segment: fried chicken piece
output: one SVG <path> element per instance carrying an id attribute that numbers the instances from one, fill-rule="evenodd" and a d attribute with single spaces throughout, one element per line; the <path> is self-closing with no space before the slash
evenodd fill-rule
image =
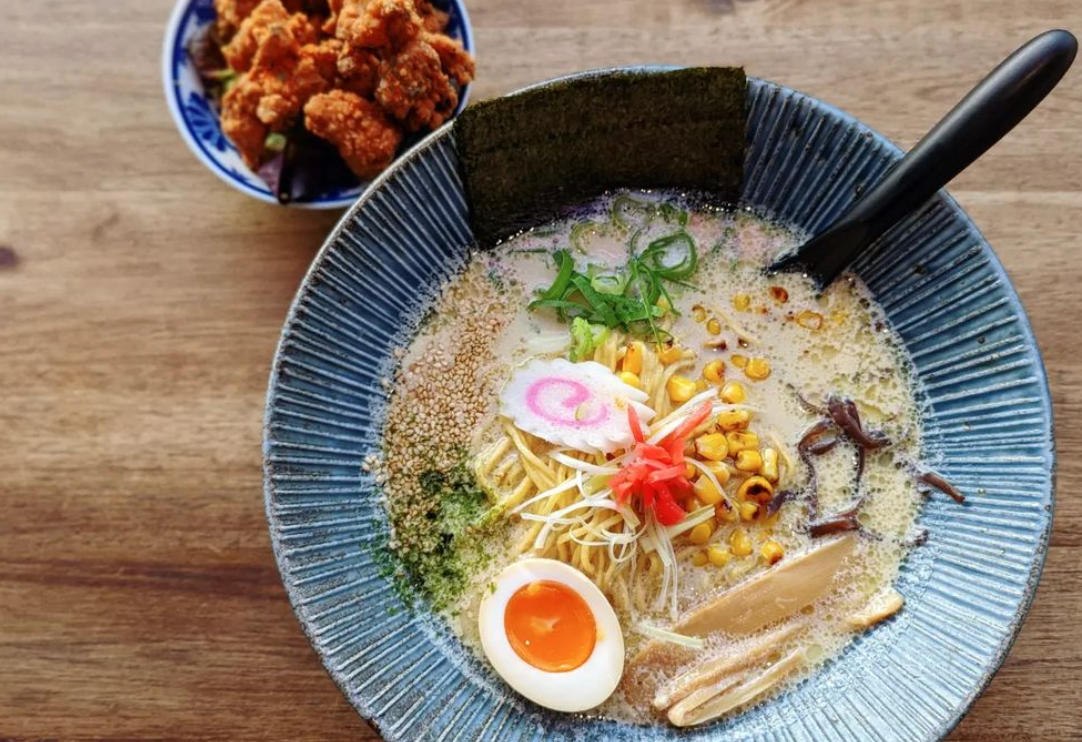
<path id="1" fill-rule="evenodd" d="M 214 6 L 216 11 L 218 29 L 223 38 L 227 39 L 237 32 L 245 19 L 249 17 L 261 2 L 261 0 L 214 0 Z M 305 10 L 306 0 L 283 0 L 284 7 L 291 13 L 301 12 Z"/>
<path id="2" fill-rule="evenodd" d="M 473 79 L 475 71 L 475 63 L 473 58 L 463 47 L 461 42 L 443 34 L 424 33 L 421 40 L 430 45 L 438 55 L 444 71 L 447 75 L 461 86 L 468 84 Z"/>
<path id="3" fill-rule="evenodd" d="M 301 48 L 300 53 L 301 61 L 309 59 L 319 76 L 329 83 L 334 83 L 338 70 L 338 59 L 344 46 L 341 42 L 335 39 L 325 39 L 317 44 L 308 44 Z"/>
<path id="4" fill-rule="evenodd" d="M 264 94 L 257 107 L 256 114 L 260 121 L 274 131 L 285 130 L 299 114 L 307 101 L 314 95 L 333 88 L 336 76 L 337 47 L 325 48 L 324 44 L 307 44 L 300 49 L 295 62 L 289 69 L 256 66 L 250 74 L 262 87 Z"/>
<path id="5" fill-rule="evenodd" d="M 366 98 L 371 98 L 375 91 L 379 78 L 380 58 L 372 51 L 364 48 L 351 46 L 339 41 L 342 45 L 337 61 L 337 69 L 340 76 L 340 87 Z"/>
<path id="6" fill-rule="evenodd" d="M 377 105 L 355 94 L 342 90 L 334 90 L 311 97 L 304 108 L 306 126 L 312 133 L 333 143 L 346 163 L 361 178 L 372 178 L 388 166 L 393 159 L 402 138 L 401 132 L 384 114 Z"/>
<path id="7" fill-rule="evenodd" d="M 339 15 L 344 7 L 351 7 L 347 12 L 347 21 L 351 23 L 355 21 L 364 14 L 367 0 L 328 0 L 327 5 L 330 13 L 323 26 L 323 32 L 331 36 L 336 35 Z M 446 28 L 449 18 L 449 14 L 434 7 L 429 0 L 412 0 L 413 10 L 419 18 L 422 30 L 432 33 L 440 33 Z M 406 8 L 410 3 L 398 1 L 387 5 L 400 5 Z"/>
<path id="8" fill-rule="evenodd" d="M 273 36 L 266 46 L 261 46 L 251 69 L 240 77 L 222 101 L 222 130 L 235 145 L 248 165 L 257 168 L 265 152 L 265 140 L 268 133 L 286 130 L 300 114 L 309 98 L 332 88 L 336 80 L 339 43 L 329 39 L 320 44 L 306 44 L 295 51 L 279 49 Z"/>
<path id="9" fill-rule="evenodd" d="M 258 81 L 254 81 L 247 75 L 242 75 L 222 98 L 221 123 L 222 131 L 235 146 L 246 164 L 253 169 L 257 169 L 265 148 L 265 142 L 269 129 L 260 119 L 257 114 L 258 107 L 265 94 Z"/>
<path id="10" fill-rule="evenodd" d="M 328 0 L 327 5 L 329 13 L 322 26 L 322 32 L 329 36 L 336 37 L 336 33 L 338 21 L 338 17 L 345 5 L 350 5 L 363 4 L 364 0 Z"/>
<path id="11" fill-rule="evenodd" d="M 422 21 L 423 30 L 429 33 L 436 34 L 442 33 L 448 24 L 449 14 L 434 7 L 429 0 L 413 0 L 416 10 Z"/>
<path id="12" fill-rule="evenodd" d="M 220 33 L 226 38 L 235 33 L 245 19 L 250 16 L 261 0 L 213 0 L 217 16 L 217 22 Z"/>
<path id="13" fill-rule="evenodd" d="M 399 49 L 418 37 L 422 29 L 422 20 L 416 10 L 412 0 L 368 0 L 365 5 L 347 0 L 338 14 L 336 36 L 352 46 L 387 51 Z"/>
<path id="14" fill-rule="evenodd" d="M 427 40 L 422 37 L 382 63 L 380 69 L 380 79 L 376 92 L 376 99 L 393 116 L 404 123 L 407 129 L 414 131 L 424 128 L 436 128 L 446 121 L 453 113 L 458 103 L 458 93 L 443 67 L 440 55 Z M 467 71 L 460 60 L 456 65 L 455 74 L 465 75 Z"/>
<path id="15" fill-rule="evenodd" d="M 247 71 L 254 65 L 270 66 L 274 64 L 282 57 L 296 54 L 302 45 L 316 42 L 317 30 L 303 13 L 290 14 L 280 0 L 263 0 L 243 22 L 231 41 L 222 48 L 223 55 L 233 70 L 240 72 Z"/>

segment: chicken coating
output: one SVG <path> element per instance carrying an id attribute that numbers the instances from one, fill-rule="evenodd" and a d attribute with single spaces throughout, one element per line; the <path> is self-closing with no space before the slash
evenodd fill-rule
<path id="1" fill-rule="evenodd" d="M 344 45 L 336 39 L 325 39 L 317 44 L 307 44 L 300 49 L 300 60 L 309 59 L 319 76 L 329 83 L 333 83 L 337 75 L 338 59 Z"/>
<path id="2" fill-rule="evenodd" d="M 290 14 L 280 0 L 263 0 L 241 24 L 239 29 L 230 42 L 221 49 L 230 68 L 238 72 L 245 72 L 255 66 L 269 66 L 278 62 L 280 58 L 290 55 L 295 55 L 301 46 L 317 41 L 317 30 L 303 13 Z"/>
<path id="3" fill-rule="evenodd" d="M 308 44 L 300 48 L 294 64 L 285 75 L 280 69 L 257 67 L 250 73 L 253 79 L 258 80 L 265 93 L 256 110 L 257 117 L 274 132 L 288 128 L 299 114 L 308 99 L 333 87 L 336 75 L 338 50 L 335 46 L 328 47 L 323 44 Z"/>
<path id="4" fill-rule="evenodd" d="M 281 52 L 277 47 L 273 35 L 267 42 L 273 49 L 261 47 L 250 70 L 241 76 L 230 90 L 223 96 L 221 119 L 223 131 L 234 144 L 247 164 L 256 169 L 263 158 L 267 133 L 287 130 L 300 114 L 305 104 L 313 95 L 331 89 L 335 82 L 337 71 L 338 42 L 327 40 L 320 44 L 307 44 L 292 53 Z"/>
<path id="5" fill-rule="evenodd" d="M 334 90 L 311 97 L 304 108 L 306 127 L 314 134 L 336 145 L 340 154 L 349 167 L 360 177 L 368 179 L 377 175 L 392 162 L 402 139 L 402 134 L 377 105 L 355 94 L 342 90 Z"/>
<path id="6" fill-rule="evenodd" d="M 350 45 L 376 50 L 391 51 L 401 48 L 415 39 L 422 32 L 422 20 L 416 10 L 412 0 L 369 0 L 364 4 L 347 0 L 338 14 L 336 36 Z"/>
<path id="7" fill-rule="evenodd" d="M 214 0 L 214 6 L 216 11 L 218 28 L 223 37 L 227 38 L 234 33 L 259 4 L 261 0 Z"/>
<path id="8" fill-rule="evenodd" d="M 345 43 L 339 58 L 339 73 L 344 80 L 343 88 L 370 98 L 376 90 L 381 59 L 409 44 L 417 38 L 437 34 L 446 26 L 448 15 L 435 9 L 428 0 L 330 0 L 329 5 L 333 20 L 328 20 L 331 30 Z M 460 67 L 459 57 L 464 54 L 460 46 L 457 50 L 450 48 L 446 51 L 447 58 Z M 472 59 L 468 71 L 472 78 Z M 444 51 L 437 49 L 443 59 Z"/>
<path id="9" fill-rule="evenodd" d="M 338 21 L 338 17 L 345 5 L 353 5 L 364 2 L 364 0 L 328 0 L 327 4 L 328 14 L 322 25 L 322 33 L 336 38 L 336 33 Z"/>
<path id="10" fill-rule="evenodd" d="M 380 58 L 370 50 L 359 47 L 351 46 L 340 42 L 341 50 L 337 59 L 337 69 L 340 76 L 340 87 L 370 99 L 374 95 L 379 78 Z"/>
<path id="11" fill-rule="evenodd" d="M 473 79 L 475 71 L 475 63 L 473 58 L 463 47 L 460 41 L 442 34 L 430 33 L 424 33 L 421 40 L 428 44 L 438 55 L 445 74 L 461 86 L 465 86 Z"/>
<path id="12" fill-rule="evenodd" d="M 375 97 L 383 108 L 412 131 L 427 127 L 435 129 L 451 116 L 458 103 L 458 94 L 442 66 L 439 54 L 426 41 L 418 40 L 382 63 L 380 67 L 380 78 Z"/>
<path id="13" fill-rule="evenodd" d="M 217 16 L 217 24 L 219 32 L 224 39 L 228 39 L 237 32 L 245 19 L 249 17 L 260 4 L 262 0 L 213 0 Z M 283 0 L 283 5 L 289 13 L 303 12 L 307 4 L 305 0 Z"/>
<path id="14" fill-rule="evenodd" d="M 422 26 L 424 31 L 429 33 L 436 34 L 442 33 L 448 24 L 449 14 L 436 8 L 427 0 L 413 0 L 415 8 L 422 21 Z"/>
<path id="15" fill-rule="evenodd" d="M 367 0 L 328 0 L 327 5 L 329 10 L 329 14 L 323 26 L 323 32 L 330 35 L 336 35 L 339 15 L 344 7 L 351 7 L 347 12 L 347 24 L 352 24 L 365 13 L 365 7 Z M 412 0 L 413 10 L 419 18 L 421 30 L 431 33 L 441 33 L 446 28 L 449 18 L 449 14 L 434 7 L 429 0 Z M 386 5 L 389 7 L 377 9 L 378 14 L 385 17 L 389 15 L 391 5 L 399 5 L 408 10 L 409 0 L 396 0 Z M 343 34 L 350 34 L 351 30 L 344 27 Z"/>
<path id="16" fill-rule="evenodd" d="M 269 129 L 258 117 L 257 110 L 266 93 L 258 82 L 245 75 L 238 79 L 222 98 L 221 125 L 222 131 L 238 150 L 245 163 L 254 170 L 258 168 L 265 146 L 265 142 Z"/>

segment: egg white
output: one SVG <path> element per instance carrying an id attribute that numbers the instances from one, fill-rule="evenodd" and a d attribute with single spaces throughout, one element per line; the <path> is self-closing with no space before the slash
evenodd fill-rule
<path id="1" fill-rule="evenodd" d="M 482 600 L 479 613 L 480 638 L 484 652 L 495 670 L 515 691 L 538 704 L 557 711 L 570 712 L 586 711 L 599 705 L 611 695 L 621 679 L 624 662 L 624 640 L 617 616 L 608 601 L 594 583 L 573 567 L 553 559 L 530 558 L 515 562 L 503 570 L 495 579 L 496 589 Z M 567 672 L 549 672 L 533 667 L 519 656 L 511 645 L 505 629 L 505 614 L 509 599 L 521 588 L 530 583 L 543 580 L 563 583 L 582 597 L 593 614 L 597 630 L 596 642 L 592 654 L 581 666 Z"/>

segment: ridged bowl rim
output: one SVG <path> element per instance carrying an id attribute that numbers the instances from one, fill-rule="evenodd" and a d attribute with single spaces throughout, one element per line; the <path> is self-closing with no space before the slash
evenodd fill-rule
<path id="1" fill-rule="evenodd" d="M 1046 420 L 1050 467 L 1047 513 L 1034 553 L 1024 592 L 1015 609 L 1008 637 L 985 667 L 982 677 L 939 729 L 935 730 L 927 739 L 942 740 L 954 730 L 989 684 L 1016 640 L 1033 601 L 1047 555 L 1055 502 L 1056 462 L 1052 404 L 1044 362 L 1031 325 L 1015 289 L 993 249 L 970 217 L 944 189 L 938 197 L 979 241 L 1018 321 L 1027 348 L 1036 368 L 1041 410 Z M 298 595 L 288 576 L 288 564 L 276 526 L 277 517 L 273 510 L 275 496 L 269 459 L 271 443 L 271 422 L 275 407 L 280 364 L 283 358 L 283 345 L 295 320 L 301 300 L 310 289 L 323 260 L 349 222 L 382 187 L 397 177 L 408 164 L 424 158 L 430 149 L 452 133 L 452 120 L 430 134 L 397 159 L 394 164 L 370 183 L 352 207 L 344 213 L 316 255 L 299 287 L 286 318 L 271 368 L 263 426 L 264 504 L 277 565 L 295 615 L 331 677 L 352 704 L 353 698 L 344 678 L 332 667 L 318 645 L 298 602 Z M 846 112 L 813 96 L 764 79 L 748 76 L 748 85 L 768 88 L 783 96 L 799 96 L 818 109 L 874 139 L 891 155 L 899 158 L 904 152 L 887 138 Z M 621 73 L 649 74 L 678 68 L 670 65 L 633 65 L 589 70 L 540 81 L 507 94 L 511 95 L 571 80 Z M 378 717 L 360 714 L 383 734 L 383 721 Z"/>

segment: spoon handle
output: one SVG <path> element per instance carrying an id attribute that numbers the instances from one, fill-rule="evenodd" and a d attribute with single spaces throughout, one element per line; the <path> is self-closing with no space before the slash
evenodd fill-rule
<path id="1" fill-rule="evenodd" d="M 979 83 L 877 184 L 826 230 L 771 266 L 772 271 L 801 268 L 824 288 L 866 247 L 905 216 L 930 198 L 1019 123 L 1057 84 L 1072 64 L 1077 50 L 1077 39 L 1066 30 L 1051 30 L 1037 36 L 1014 52 Z"/>

